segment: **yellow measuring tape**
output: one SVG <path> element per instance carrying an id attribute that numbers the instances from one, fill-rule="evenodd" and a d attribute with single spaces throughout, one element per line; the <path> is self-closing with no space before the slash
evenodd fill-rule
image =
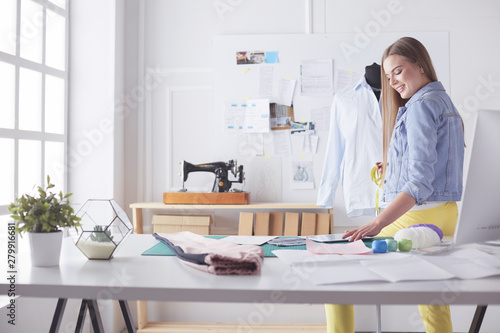
<path id="1" fill-rule="evenodd" d="M 379 210 L 379 191 L 382 186 L 381 179 L 382 181 L 382 178 L 376 166 L 372 168 L 371 173 L 371 180 L 377 185 L 376 200 L 376 205 L 375 210 L 376 208 L 376 213 L 378 216 Z"/>

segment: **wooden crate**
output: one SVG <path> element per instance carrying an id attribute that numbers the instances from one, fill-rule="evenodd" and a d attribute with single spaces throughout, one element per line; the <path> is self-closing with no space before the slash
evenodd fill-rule
<path id="1" fill-rule="evenodd" d="M 153 227 L 153 231 L 160 233 L 173 233 L 183 231 L 190 231 L 197 234 L 204 235 L 210 235 L 210 226 L 212 222 L 211 216 L 202 216 L 196 215 L 192 216 L 180 215 L 154 215 L 152 221 Z"/>

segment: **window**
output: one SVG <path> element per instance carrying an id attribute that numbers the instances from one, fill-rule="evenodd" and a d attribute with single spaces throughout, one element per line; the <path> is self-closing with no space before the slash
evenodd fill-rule
<path id="1" fill-rule="evenodd" d="M 0 165 L 0 222 L 9 219 L 8 205 L 19 195 L 36 192 L 36 186 L 45 186 L 47 174 L 58 189 L 66 191 L 65 165 L 67 142 L 67 110 L 68 72 L 67 68 L 68 48 L 68 0 L 0 0 L 0 151 L 2 158 Z M 1 223 L 0 235 L 6 235 L 7 223 Z"/>

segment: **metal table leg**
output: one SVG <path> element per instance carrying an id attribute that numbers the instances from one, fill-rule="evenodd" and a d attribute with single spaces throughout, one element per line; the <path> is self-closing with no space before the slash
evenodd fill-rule
<path id="1" fill-rule="evenodd" d="M 86 300 L 91 320 L 94 332 L 95 333 L 104 333 L 103 325 L 98 307 L 97 300 L 87 300 L 89 299 Z"/>
<path id="2" fill-rule="evenodd" d="M 119 303 L 123 316 L 127 329 L 128 332 L 131 333 L 136 333 L 136 331 L 135 327 L 132 322 L 131 317 L 130 308 L 129 310 L 128 302 L 123 300 L 119 300 Z"/>
<path id="3" fill-rule="evenodd" d="M 57 333 L 59 329 L 64 312 L 67 303 L 67 299 L 65 299 L 59 298 L 56 307 L 53 317 L 53 318 L 49 332 L 52 333 Z"/>
<path id="4" fill-rule="evenodd" d="M 469 333 L 479 333 L 482 322 L 487 308 L 487 305 L 478 305 L 475 312 L 471 326 L 469 330 Z"/>

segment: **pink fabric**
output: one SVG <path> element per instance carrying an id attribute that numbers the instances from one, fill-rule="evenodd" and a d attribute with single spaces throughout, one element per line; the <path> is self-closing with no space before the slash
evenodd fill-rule
<path id="1" fill-rule="evenodd" d="M 228 275 L 232 274 L 241 275 L 250 275 L 259 273 L 264 255 L 263 249 L 259 246 L 253 245 L 240 245 L 219 240 L 207 238 L 187 231 L 176 233 L 159 233 L 158 235 L 167 239 L 176 246 L 180 246 L 185 253 L 200 254 L 207 253 L 205 260 L 206 265 L 199 265 L 184 261 L 185 264 L 206 272 L 218 275 Z"/>

